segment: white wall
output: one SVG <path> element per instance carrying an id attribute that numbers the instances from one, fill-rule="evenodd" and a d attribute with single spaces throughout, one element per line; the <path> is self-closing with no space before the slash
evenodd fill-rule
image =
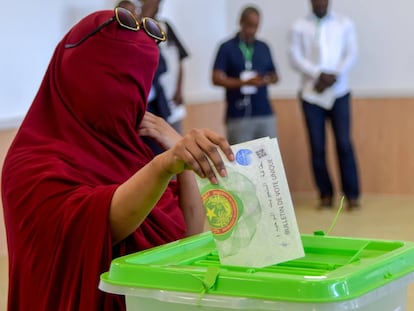
<path id="1" fill-rule="evenodd" d="M 2 4 L 4 14 L 0 20 L 1 37 L 0 62 L 0 118 L 19 116 L 25 111 L 27 104 L 31 101 L 48 63 L 48 58 L 52 51 L 60 35 L 60 30 L 56 27 L 59 23 L 61 16 L 61 5 L 57 2 L 49 0 L 45 0 L 45 4 L 41 6 L 35 1 L 24 1 L 24 5 L 19 1 L 9 1 Z M 48 17 L 44 12 L 45 6 L 51 14 Z"/>
<path id="2" fill-rule="evenodd" d="M 36 93 L 55 47 L 58 42 L 70 26 L 82 16 L 95 10 L 108 7 L 102 1 L 94 0 L 83 1 L 79 0 L 45 0 L 39 1 L 23 0 L 19 1 L 2 1 L 3 16 L 0 20 L 0 36 L 1 40 L 0 57 L 0 129 L 14 126 L 19 123 L 27 110 Z"/>
<path id="3" fill-rule="evenodd" d="M 190 57 L 185 63 L 185 92 L 188 103 L 216 100 L 223 98 L 223 90 L 210 84 L 211 67 L 218 43 L 236 33 L 240 10 L 243 5 L 252 3 L 258 5 L 262 12 L 262 23 L 258 35 L 270 44 L 282 81 L 277 85 L 271 87 L 271 93 L 276 97 L 295 96 L 299 76 L 291 70 L 287 61 L 287 34 L 290 26 L 295 19 L 309 11 L 309 0 L 251 0 L 163 0 L 160 15 L 170 19 L 190 52 Z M 2 41 L 0 52 L 0 127 L 6 127 L 17 122 L 23 117 L 35 94 L 56 44 L 71 25 L 85 15 L 97 9 L 112 8 L 114 0 L 51 0 L 35 1 L 23 0 L 2 2 L 3 12 L 18 12 L 19 18 L 16 22 L 15 14 L 4 14 L 0 21 L 0 37 Z M 411 16 L 414 11 L 414 2 L 410 0 L 331 0 L 333 9 L 350 16 L 354 19 L 359 34 L 360 54 L 359 62 L 351 73 L 351 84 L 357 96 L 386 97 L 414 96 L 414 42 L 411 38 L 411 33 L 414 28 L 414 20 Z"/>
<path id="4" fill-rule="evenodd" d="M 222 90 L 211 85 L 210 81 L 213 58 L 219 41 L 222 40 L 228 36 L 228 23 L 227 12 L 232 9 L 227 0 L 164 0 L 159 13 L 159 17 L 169 19 L 182 40 L 190 55 L 184 63 L 185 73 L 185 81 L 184 85 L 187 102 L 198 102 L 209 101 L 222 97 Z"/>

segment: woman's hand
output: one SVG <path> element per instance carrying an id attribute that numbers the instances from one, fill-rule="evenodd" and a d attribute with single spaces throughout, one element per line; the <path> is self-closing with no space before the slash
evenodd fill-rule
<path id="1" fill-rule="evenodd" d="M 139 129 L 139 135 L 144 136 L 150 137 L 156 141 L 165 149 L 169 149 L 179 141 L 182 137 L 178 132 L 167 123 L 164 119 L 153 114 L 147 111 L 144 116 Z"/>
<path id="2" fill-rule="evenodd" d="M 193 170 L 196 174 L 202 178 L 209 178 L 210 182 L 215 184 L 218 183 L 214 168 L 220 176 L 225 177 L 227 174 L 224 163 L 220 154 L 219 149 L 224 153 L 228 160 L 233 161 L 234 156 L 228 141 L 220 135 L 208 129 L 193 129 L 167 151 L 159 155 L 163 160 L 165 167 L 170 174 L 178 174 L 187 169 Z"/>

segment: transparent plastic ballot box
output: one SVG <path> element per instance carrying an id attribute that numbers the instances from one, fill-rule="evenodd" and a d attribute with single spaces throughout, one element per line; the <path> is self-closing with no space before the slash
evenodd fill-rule
<path id="1" fill-rule="evenodd" d="M 266 310 L 289 311 L 342 311 L 349 310 L 372 311 L 406 311 L 407 286 L 414 281 L 414 242 L 329 236 L 318 234 L 301 236 L 305 252 L 305 257 L 262 268 L 253 268 L 221 265 L 212 233 L 206 232 L 199 235 L 115 259 L 111 263 L 109 271 L 102 274 L 99 286 L 102 291 L 125 296 L 127 311 L 185 311 Z"/>

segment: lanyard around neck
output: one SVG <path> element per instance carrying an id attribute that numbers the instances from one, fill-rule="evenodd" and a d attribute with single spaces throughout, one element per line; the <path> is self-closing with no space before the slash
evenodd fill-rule
<path id="1" fill-rule="evenodd" d="M 252 60 L 254 51 L 254 47 L 252 46 L 248 46 L 245 42 L 241 41 L 240 40 L 239 47 L 243 55 L 245 61 L 245 65 L 246 69 L 251 69 L 252 65 Z"/>
<path id="2" fill-rule="evenodd" d="M 317 18 L 316 23 L 315 39 L 318 41 L 320 40 L 321 31 L 322 23 L 321 19 L 319 18 Z"/>

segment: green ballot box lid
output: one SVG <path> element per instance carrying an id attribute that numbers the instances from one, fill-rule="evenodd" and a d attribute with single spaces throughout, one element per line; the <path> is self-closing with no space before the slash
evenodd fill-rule
<path id="1" fill-rule="evenodd" d="M 201 234 L 161 246 L 115 259 L 111 263 L 109 271 L 101 275 L 100 287 L 103 291 L 129 295 L 133 289 L 146 289 L 198 294 L 201 300 L 204 295 L 211 295 L 229 297 L 240 297 L 270 301 L 277 300 L 300 302 L 333 302 L 356 298 L 404 277 L 412 277 L 414 269 L 414 243 L 406 241 L 374 240 L 359 238 L 342 237 L 319 235 L 301 235 L 305 253 L 305 257 L 262 268 L 226 266 L 220 264 L 213 237 L 209 231 Z"/>

